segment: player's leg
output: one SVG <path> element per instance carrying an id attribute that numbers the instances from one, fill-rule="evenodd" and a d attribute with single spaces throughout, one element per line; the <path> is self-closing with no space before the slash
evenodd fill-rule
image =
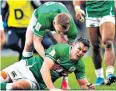
<path id="1" fill-rule="evenodd" d="M 18 36 L 19 34 L 19 36 L 21 40 L 21 51 L 22 51 L 19 57 L 19 60 L 21 60 L 22 56 L 23 48 L 24 50 L 25 41 L 26 29 L 27 28 L 24 28 L 20 30 Z"/>
<path id="2" fill-rule="evenodd" d="M 21 53 L 21 49 L 18 45 L 19 39 L 18 35 L 16 33 L 17 30 L 14 28 L 12 29 L 9 31 L 8 30 L 8 35 L 6 44 L 8 47 L 9 48 L 13 50 L 18 52 L 20 54 Z"/>
<path id="3" fill-rule="evenodd" d="M 23 54 L 21 55 L 23 55 L 22 59 L 26 59 L 32 57 L 33 53 L 32 50 L 33 52 L 33 31 L 31 30 L 27 30 L 26 35 L 25 46 L 24 47 Z"/>
<path id="4" fill-rule="evenodd" d="M 89 36 L 91 44 L 92 48 L 91 46 L 92 52 L 92 59 L 94 64 L 95 70 L 96 75 L 97 77 L 95 85 L 102 85 L 104 82 L 104 78 L 102 64 L 102 58 L 100 54 L 100 36 L 99 27 L 90 27 L 88 28 Z"/>
<path id="5" fill-rule="evenodd" d="M 100 32 L 102 36 L 102 41 L 104 45 L 105 50 L 104 57 L 105 62 L 107 66 L 106 71 L 106 77 L 108 80 L 109 82 L 110 80 L 109 85 L 115 81 L 116 81 L 116 77 L 112 74 L 114 74 L 114 70 L 115 56 L 114 46 L 113 43 L 115 35 L 115 22 L 114 24 L 115 20 L 113 17 L 108 17 L 110 18 L 106 17 L 103 17 L 107 19 L 104 20 L 108 20 L 109 18 L 109 22 L 105 22 L 102 24 L 101 24 L 100 28 Z"/>
<path id="6" fill-rule="evenodd" d="M 0 72 L 0 84 L 1 88 L 0 89 L 2 90 L 6 90 L 9 86 L 6 84 L 9 82 L 11 82 L 10 75 L 9 77 L 8 73 L 6 69 L 8 68 L 4 69 Z"/>
<path id="7" fill-rule="evenodd" d="M 16 90 L 17 88 L 17 90 L 21 89 L 19 90 L 24 89 L 25 90 L 29 89 L 33 89 L 34 90 L 38 88 L 38 85 L 32 73 L 26 65 L 26 61 L 24 60 L 20 60 L 22 61 L 17 62 L 14 64 L 8 67 L 3 70 L 5 73 L 3 73 L 2 74 L 2 78 L 10 77 L 8 78 L 11 78 L 7 81 L 2 81 L 2 83 L 0 83 L 2 91 L 3 90 L 13 90 L 11 89 Z M 7 73 L 7 77 L 6 74 L 4 74 Z M 11 82 L 13 83 L 10 83 Z"/>
<path id="8" fill-rule="evenodd" d="M 22 79 L 20 80 L 19 80 L 15 82 L 14 82 L 10 85 L 13 87 L 10 87 L 14 90 L 37 90 L 38 86 L 37 88 L 37 84 L 27 79 Z"/>
<path id="9" fill-rule="evenodd" d="M 68 82 L 68 74 L 67 76 L 63 76 L 62 78 L 61 89 L 65 90 L 70 89 Z"/>
<path id="10" fill-rule="evenodd" d="M 37 84 L 29 80 L 25 79 L 20 79 L 16 81 L 11 83 L 0 83 L 1 86 L 1 90 L 37 90 L 38 87 Z"/>
<path id="11" fill-rule="evenodd" d="M 0 81 L 3 82 L 10 82 L 11 80 L 8 74 L 5 70 L 2 70 L 0 73 Z"/>

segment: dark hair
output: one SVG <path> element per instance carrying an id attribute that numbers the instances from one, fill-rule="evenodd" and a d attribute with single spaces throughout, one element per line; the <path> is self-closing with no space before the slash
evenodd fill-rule
<path id="1" fill-rule="evenodd" d="M 77 38 L 75 41 L 75 43 L 80 42 L 84 43 L 83 44 L 89 48 L 90 47 L 90 43 L 88 39 L 86 38 L 84 38 L 80 37 L 81 38 Z"/>

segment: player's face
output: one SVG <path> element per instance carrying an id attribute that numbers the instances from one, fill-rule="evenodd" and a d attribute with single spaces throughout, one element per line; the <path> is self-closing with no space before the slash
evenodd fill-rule
<path id="1" fill-rule="evenodd" d="M 84 44 L 80 42 L 75 44 L 72 46 L 72 47 L 70 55 L 70 59 L 75 61 L 79 59 L 83 56 L 84 56 L 88 49 L 88 47 L 86 46 L 84 46 Z"/>

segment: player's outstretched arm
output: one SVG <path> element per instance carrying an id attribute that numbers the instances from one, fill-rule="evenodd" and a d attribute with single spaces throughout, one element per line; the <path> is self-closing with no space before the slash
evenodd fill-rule
<path id="1" fill-rule="evenodd" d="M 47 57 L 45 57 L 44 60 L 43 64 L 40 71 L 43 79 L 47 87 L 50 91 L 63 91 L 63 90 L 55 88 L 53 83 L 51 79 L 51 76 L 50 71 L 54 64 L 53 60 Z"/>
<path id="2" fill-rule="evenodd" d="M 87 79 L 85 78 L 77 80 L 79 84 L 81 89 L 84 90 L 94 90 L 95 88 L 95 86 L 93 84 L 89 83 Z"/>

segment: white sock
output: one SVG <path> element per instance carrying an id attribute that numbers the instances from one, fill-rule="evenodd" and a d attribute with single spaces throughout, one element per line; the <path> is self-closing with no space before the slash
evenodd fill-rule
<path id="1" fill-rule="evenodd" d="M 33 52 L 25 52 L 24 50 L 23 55 L 25 57 L 31 57 L 33 54 Z"/>
<path id="2" fill-rule="evenodd" d="M 106 70 L 106 78 L 109 74 L 113 74 L 114 72 L 114 67 L 112 66 L 108 66 Z"/>
<path id="3" fill-rule="evenodd" d="M 95 70 L 95 71 L 97 78 L 99 77 L 104 78 L 103 72 L 103 68 L 102 68 Z"/>
<path id="4" fill-rule="evenodd" d="M 12 83 L 7 83 L 6 88 L 6 90 L 12 90 Z"/>

